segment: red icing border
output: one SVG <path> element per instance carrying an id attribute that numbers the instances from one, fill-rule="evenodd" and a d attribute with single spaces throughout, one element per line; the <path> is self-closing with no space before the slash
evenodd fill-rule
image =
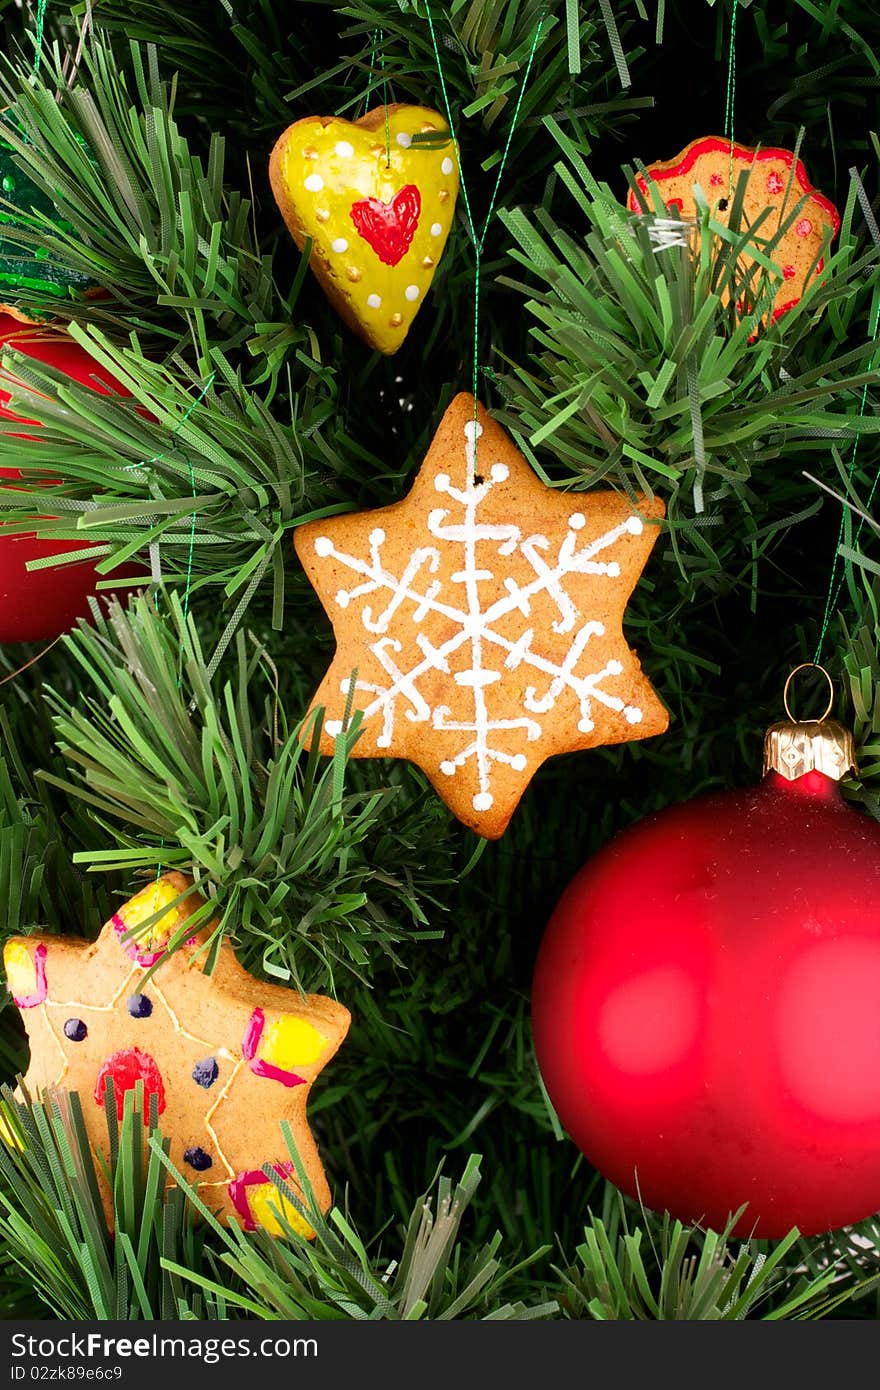
<path id="1" fill-rule="evenodd" d="M 265 1018 L 263 1010 L 257 1006 L 253 1011 L 247 1025 L 242 1044 L 243 1059 L 249 1062 L 251 1071 L 258 1076 L 277 1081 L 287 1087 L 305 1084 L 305 1079 L 294 1072 L 282 1069 L 256 1056 L 264 1028 Z"/>
<path id="2" fill-rule="evenodd" d="M 242 1219 L 244 1231 L 253 1231 L 257 1228 L 251 1212 L 246 1190 L 251 1186 L 268 1184 L 271 1179 L 260 1169 L 243 1171 L 228 1181 L 228 1194 L 235 1210 Z M 291 1161 L 271 1163 L 273 1168 L 280 1179 L 287 1182 L 294 1177 L 294 1166 Z"/>
<path id="3" fill-rule="evenodd" d="M 261 1059 L 256 1059 L 250 1063 L 251 1071 L 257 1076 L 275 1080 L 289 1088 L 299 1085 L 305 1084 L 305 1079 L 294 1072 L 282 1069 Z"/>
<path id="4" fill-rule="evenodd" d="M 245 1030 L 242 1043 L 242 1055 L 244 1060 L 251 1062 L 255 1056 L 261 1039 L 265 1021 L 264 1013 L 262 1009 L 258 1007 L 253 1010 Z"/>
<path id="5" fill-rule="evenodd" d="M 647 166 L 651 181 L 660 184 L 669 179 L 683 176 L 689 172 L 698 158 L 705 154 L 723 154 L 729 157 L 730 141 L 723 137 L 705 137 L 688 146 L 679 164 L 667 166 L 661 161 L 656 165 Z M 793 152 L 776 147 L 759 148 L 747 147 L 733 142 L 733 156 L 735 161 L 751 164 L 767 161 L 780 161 L 790 170 L 794 157 Z M 841 225 L 840 216 L 834 204 L 811 185 L 802 160 L 798 160 L 794 166 L 795 179 L 802 193 L 806 195 L 829 215 L 833 224 L 833 235 L 837 235 Z M 628 203 L 630 211 L 639 212 L 640 208 L 634 193 L 630 188 Z M 636 178 L 641 192 L 647 193 L 648 182 L 640 173 Z"/>

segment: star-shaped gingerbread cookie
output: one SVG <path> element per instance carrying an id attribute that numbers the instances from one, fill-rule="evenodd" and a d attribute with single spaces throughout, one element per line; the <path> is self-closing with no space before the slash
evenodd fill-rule
<path id="1" fill-rule="evenodd" d="M 125 1093 L 142 1081 L 146 1114 L 154 1097 L 161 1132 L 171 1140 L 170 1158 L 221 1219 L 282 1234 L 276 1208 L 296 1230 L 310 1236 L 315 1232 L 261 1170 L 268 1162 L 299 1195 L 299 1184 L 280 1129 L 281 1119 L 289 1121 L 301 1162 L 322 1211 L 330 1206 L 330 1191 L 305 1114 L 311 1084 L 341 1044 L 351 1020 L 347 1009 L 330 999 L 262 983 L 240 967 L 230 946 L 224 942 L 212 976 L 204 975 L 205 952 L 199 950 L 215 924 L 201 925 L 170 955 L 168 943 L 186 933 L 186 922 L 205 901 L 182 874 L 168 873 L 130 899 L 104 927 L 97 941 L 35 936 L 12 938 L 3 949 L 7 983 L 27 1028 L 31 1058 L 24 1085 L 35 1098 L 46 1088 L 63 1087 L 80 1093 L 88 1136 L 94 1152 L 107 1152 L 107 1078 L 112 1078 L 117 1114 L 122 1117 Z M 103 1185 L 104 1208 L 111 1217 L 109 1194 Z M 143 980 L 151 966 L 158 966 L 148 982 Z"/>
<path id="2" fill-rule="evenodd" d="M 621 632 L 625 605 L 656 538 L 664 508 L 660 499 L 639 498 L 636 506 L 618 493 L 563 494 L 541 483 L 507 435 L 468 394 L 460 394 L 446 412 L 411 490 L 403 500 L 385 508 L 305 524 L 295 532 L 296 551 L 333 624 L 338 650 L 311 706 L 325 708 L 320 750 L 331 753 L 347 710 L 361 711 L 363 725 L 353 757 L 401 756 L 417 764 L 458 818 L 486 838 L 500 837 L 533 773 L 552 754 L 643 738 L 664 731 L 669 719 Z"/>

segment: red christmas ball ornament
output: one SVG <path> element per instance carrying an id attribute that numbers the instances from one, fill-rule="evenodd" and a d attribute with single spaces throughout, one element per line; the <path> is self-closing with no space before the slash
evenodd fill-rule
<path id="1" fill-rule="evenodd" d="M 844 803 L 837 782 L 854 764 L 852 735 L 831 719 L 796 723 L 790 719 L 767 730 L 764 779 L 756 788 L 710 794 L 658 814 L 621 834 L 579 872 L 556 907 L 539 950 L 533 985 L 533 1028 L 539 1067 L 560 1120 L 589 1161 L 617 1186 L 655 1209 L 718 1229 L 745 1203 L 734 1234 L 779 1238 L 795 1226 L 811 1235 L 856 1222 L 880 1210 L 880 825 Z"/>
<path id="2" fill-rule="evenodd" d="M 27 571 L 29 561 L 84 549 L 88 542 L 43 538 L 38 533 L 18 533 L 11 522 L 5 522 L 0 512 L 0 643 L 51 640 L 70 628 L 78 617 L 89 614 L 88 598 L 96 592 L 99 579 L 94 562 L 82 561 L 56 568 Z M 8 314 L 0 314 L 0 350 L 7 345 L 39 362 L 46 363 L 102 395 L 130 393 L 106 371 L 70 336 L 56 329 L 25 325 Z M 10 393 L 0 381 L 0 428 L 8 430 L 7 420 L 30 427 L 39 426 L 40 422 L 17 415 L 9 407 Z M 0 480 L 19 480 L 23 474 L 14 468 L 0 468 Z M 31 437 L 27 431 L 11 431 L 15 437 Z M 9 487 L 15 483 L 1 481 L 0 486 Z"/>

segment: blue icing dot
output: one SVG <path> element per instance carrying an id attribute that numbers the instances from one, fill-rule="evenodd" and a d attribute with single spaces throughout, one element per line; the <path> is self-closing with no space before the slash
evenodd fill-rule
<path id="1" fill-rule="evenodd" d="M 197 1063 L 193 1068 L 192 1077 L 197 1084 L 207 1089 L 211 1087 L 218 1077 L 219 1069 L 215 1058 L 211 1057 Z"/>
<path id="2" fill-rule="evenodd" d="M 132 994 L 128 1000 L 128 1010 L 132 1017 L 141 1019 L 149 1017 L 153 1011 L 153 1005 L 151 1000 L 144 994 Z"/>
<path id="3" fill-rule="evenodd" d="M 84 1041 L 88 1034 L 88 1029 L 85 1023 L 81 1019 L 75 1018 L 69 1018 L 64 1025 L 64 1032 L 66 1037 L 70 1040 L 78 1043 Z"/>
<path id="4" fill-rule="evenodd" d="M 204 1171 L 212 1167 L 212 1159 L 202 1148 L 195 1146 L 185 1150 L 184 1155 L 184 1159 L 187 1164 L 197 1171 Z"/>

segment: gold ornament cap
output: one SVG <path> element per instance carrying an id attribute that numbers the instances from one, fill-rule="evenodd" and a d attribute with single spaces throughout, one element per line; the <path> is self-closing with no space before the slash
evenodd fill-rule
<path id="1" fill-rule="evenodd" d="M 774 771 L 791 782 L 810 772 L 817 771 L 838 782 L 849 772 L 857 772 L 853 732 L 836 720 L 828 718 L 833 704 L 834 694 L 833 682 L 827 671 L 816 663 L 808 662 L 796 667 L 789 675 L 784 688 L 783 701 L 788 719 L 768 727 L 764 739 L 763 773 Z M 819 670 L 828 682 L 829 698 L 825 711 L 818 719 L 802 721 L 795 720 L 789 705 L 788 695 L 794 676 L 806 669 Z"/>

